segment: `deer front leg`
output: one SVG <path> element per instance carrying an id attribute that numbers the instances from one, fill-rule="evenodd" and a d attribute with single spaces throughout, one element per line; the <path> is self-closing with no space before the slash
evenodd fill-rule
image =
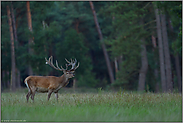
<path id="1" fill-rule="evenodd" d="M 48 102 L 53 91 L 51 90 L 49 90 L 48 93 Z"/>

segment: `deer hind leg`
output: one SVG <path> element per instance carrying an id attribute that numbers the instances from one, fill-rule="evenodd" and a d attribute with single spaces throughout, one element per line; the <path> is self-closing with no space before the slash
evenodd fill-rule
<path id="1" fill-rule="evenodd" d="M 32 88 L 31 91 L 32 89 L 31 98 L 33 101 L 34 103 L 34 98 L 36 90 L 36 88 Z"/>
<path id="2" fill-rule="evenodd" d="M 58 103 L 58 92 L 59 91 L 55 92 L 55 96 L 57 100 Z"/>
<path id="3" fill-rule="evenodd" d="M 29 98 L 32 93 L 32 91 L 27 82 L 31 81 L 30 80 L 26 80 L 25 83 L 28 89 L 28 94 L 26 95 L 27 103 L 28 103 Z"/>
<path id="4" fill-rule="evenodd" d="M 31 94 L 31 92 L 30 90 L 26 96 L 27 102 L 28 103 L 29 98 Z"/>

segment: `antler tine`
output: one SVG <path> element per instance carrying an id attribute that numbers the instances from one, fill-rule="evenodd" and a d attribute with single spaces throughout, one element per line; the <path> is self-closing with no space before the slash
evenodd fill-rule
<path id="1" fill-rule="evenodd" d="M 46 58 L 45 56 L 46 64 L 48 64 L 48 60 Z"/>
<path id="2" fill-rule="evenodd" d="M 50 63 L 50 58 L 53 56 L 50 56 L 48 60 L 47 60 L 45 56 L 46 64 L 48 64 Z"/>
<path id="3" fill-rule="evenodd" d="M 73 68 L 71 68 L 75 70 L 75 68 L 77 61 L 75 57 L 75 62 L 73 59 Z"/>
<path id="4" fill-rule="evenodd" d="M 76 57 L 75 59 L 71 59 L 71 61 L 68 61 L 65 57 L 66 62 L 70 64 L 67 65 L 72 65 L 72 68 L 69 70 L 74 70 L 78 68 L 79 66 L 79 62 L 78 64 L 77 68 L 76 66 L 75 68 L 77 61 Z M 66 65 L 66 67 L 67 67 L 67 66 Z"/>
<path id="5" fill-rule="evenodd" d="M 62 71 L 66 69 L 63 69 L 61 65 L 61 69 L 58 65 L 58 63 L 56 59 L 56 65 L 58 69 Z"/>
<path id="6" fill-rule="evenodd" d="M 71 59 L 72 65 L 71 63 L 72 67 L 71 69 L 72 71 L 75 67 L 77 60 L 75 58 L 75 61 Z"/>
<path id="7" fill-rule="evenodd" d="M 66 69 L 65 69 L 61 66 L 62 69 L 66 71 L 67 71 L 68 66 L 67 65 L 66 63 Z"/>
<path id="8" fill-rule="evenodd" d="M 51 63 L 49 62 L 50 60 L 50 56 L 48 60 L 47 60 L 45 56 L 46 64 L 47 64 Z M 51 55 L 51 57 L 52 57 L 52 56 Z"/>
<path id="9" fill-rule="evenodd" d="M 72 63 L 70 62 L 65 58 L 66 62 L 68 62 L 70 64 Z"/>
<path id="10" fill-rule="evenodd" d="M 60 69 L 62 68 L 58 67 L 58 63 L 56 59 L 56 65 L 57 67 L 54 66 L 53 61 L 53 57 L 51 55 L 48 60 L 45 58 L 46 62 L 46 64 L 48 64 L 55 69 L 58 70 L 62 71 L 66 69 Z"/>
<path id="11" fill-rule="evenodd" d="M 71 58 L 71 61 L 68 61 L 65 57 L 66 62 L 70 64 L 67 65 L 72 65 L 72 66 L 71 70 L 73 67 L 73 60 Z"/>
<path id="12" fill-rule="evenodd" d="M 48 60 L 49 65 L 51 62 L 52 56 L 50 56 Z"/>
<path id="13" fill-rule="evenodd" d="M 52 55 L 49 59 L 49 63 L 51 63 L 49 65 L 57 70 L 60 70 L 54 66 L 53 63 L 53 59 Z"/>
<path id="14" fill-rule="evenodd" d="M 78 64 L 74 69 L 75 71 L 79 66 L 79 61 Z"/>
<path id="15" fill-rule="evenodd" d="M 50 64 L 53 66 L 55 66 L 53 64 L 53 60 L 52 55 L 49 59 Z"/>
<path id="16" fill-rule="evenodd" d="M 50 63 L 50 67 L 51 66 L 57 70 L 60 70 L 54 66 L 53 62 L 53 58 L 52 55 L 49 59 Z"/>
<path id="17" fill-rule="evenodd" d="M 68 67 L 68 66 L 66 63 L 66 71 Z"/>
<path id="18" fill-rule="evenodd" d="M 77 62 L 76 57 L 75 59 L 75 65 Z"/>

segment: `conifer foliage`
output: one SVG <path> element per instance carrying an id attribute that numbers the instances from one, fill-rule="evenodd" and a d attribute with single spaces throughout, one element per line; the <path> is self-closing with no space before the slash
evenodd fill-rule
<path id="1" fill-rule="evenodd" d="M 85 87 L 110 89 L 121 88 L 127 90 L 149 91 L 158 92 L 181 91 L 181 85 L 182 75 L 181 77 L 182 59 L 182 3 L 178 1 L 172 2 L 140 2 L 125 1 L 109 2 L 91 2 L 95 10 L 95 17 L 89 2 L 85 1 L 75 2 L 69 1 L 41 2 L 37 1 L 23 2 L 7 2 L 3 1 L 1 5 L 1 72 L 2 90 L 7 89 L 14 91 L 19 87 L 25 87 L 23 80 L 29 75 L 39 75 L 43 76 L 47 75 L 62 76 L 61 72 L 56 71 L 45 65 L 45 57 L 52 56 L 59 61 L 60 65 L 65 66 L 65 58 L 70 59 L 75 58 L 80 62 L 80 66 L 76 73 L 76 77 L 74 83 L 75 87 Z M 97 32 L 96 23 L 94 20 L 96 17 L 102 36 Z M 73 87 L 72 80 L 68 87 Z M 107 59 L 105 54 L 107 52 Z"/>

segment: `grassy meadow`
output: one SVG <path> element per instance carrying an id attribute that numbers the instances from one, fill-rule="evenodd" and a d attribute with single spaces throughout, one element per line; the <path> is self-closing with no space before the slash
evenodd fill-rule
<path id="1" fill-rule="evenodd" d="M 163 122 L 167 121 L 176 122 L 182 122 L 182 95 L 178 93 L 161 93 L 163 94 L 146 93 L 122 92 L 123 91 L 115 92 L 106 92 L 100 91 L 96 93 L 65 93 L 59 94 L 59 99 L 58 104 L 54 94 L 52 94 L 49 103 L 47 100 L 47 93 L 36 93 L 35 98 L 34 104 L 30 98 L 28 103 L 26 103 L 26 92 L 22 92 L 12 93 L 8 92 L 4 93 L 1 93 L 1 121 L 8 121 L 25 122 L 23 121 L 32 122 L 73 122 L 88 122 L 92 121 L 99 122 L 103 122 L 107 121 L 112 122 L 118 121 L 123 122 L 127 121 L 134 122 L 132 121 L 141 122 L 148 122 L 155 121 Z"/>

